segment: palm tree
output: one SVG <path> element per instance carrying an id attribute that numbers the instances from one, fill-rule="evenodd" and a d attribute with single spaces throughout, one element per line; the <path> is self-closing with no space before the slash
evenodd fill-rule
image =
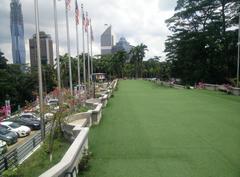
<path id="1" fill-rule="evenodd" d="M 119 79 L 120 77 L 123 78 L 124 70 L 124 66 L 126 62 L 126 61 L 128 58 L 128 54 L 124 51 L 120 51 L 116 52 L 113 56 L 112 63 L 113 61 L 113 68 L 115 72 L 115 74 Z"/>
<path id="2" fill-rule="evenodd" d="M 142 78 L 142 63 L 143 59 L 145 56 L 147 50 L 148 50 L 146 45 L 145 45 L 141 43 L 141 44 L 131 49 L 130 53 L 131 59 L 130 61 L 135 65 L 135 73 L 136 73 L 135 77 L 138 78 L 139 76 L 139 71 Z"/>

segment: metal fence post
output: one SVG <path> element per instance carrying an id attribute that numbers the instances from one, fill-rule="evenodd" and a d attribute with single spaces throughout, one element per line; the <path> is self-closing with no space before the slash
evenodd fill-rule
<path id="1" fill-rule="evenodd" d="M 4 157 L 4 165 L 6 171 L 8 168 L 8 161 L 6 157 Z"/>

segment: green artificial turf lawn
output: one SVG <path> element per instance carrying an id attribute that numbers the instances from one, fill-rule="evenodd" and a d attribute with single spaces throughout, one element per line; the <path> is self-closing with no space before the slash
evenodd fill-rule
<path id="1" fill-rule="evenodd" d="M 91 129 L 90 133 L 89 142 L 90 150 L 93 154 L 90 164 L 90 169 L 81 176 L 88 177 L 240 177 L 240 97 L 236 97 L 217 92 L 198 90 L 180 90 L 161 87 L 146 81 L 134 80 L 120 81 L 118 89 L 114 94 L 103 114 L 103 118 L 101 124 Z"/>

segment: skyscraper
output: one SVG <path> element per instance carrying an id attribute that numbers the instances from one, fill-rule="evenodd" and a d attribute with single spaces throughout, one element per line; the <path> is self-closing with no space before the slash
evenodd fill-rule
<path id="1" fill-rule="evenodd" d="M 101 55 L 105 55 L 110 54 L 112 53 L 113 41 L 113 39 L 111 27 L 110 25 L 104 32 L 101 36 Z"/>
<path id="2" fill-rule="evenodd" d="M 127 40 L 123 37 L 121 37 L 119 41 L 120 42 L 117 42 L 115 46 L 113 46 L 112 52 L 114 53 L 120 51 L 124 51 L 128 53 L 130 52 L 130 50 L 134 47 L 130 45 L 128 41 L 127 43 Z"/>
<path id="3" fill-rule="evenodd" d="M 11 0 L 10 7 L 11 7 L 10 18 L 10 23 L 12 42 L 12 51 L 13 63 L 16 64 L 25 64 L 26 62 L 25 46 L 24 37 L 24 27 L 23 20 L 22 7 L 20 1 L 21 0 Z"/>
<path id="4" fill-rule="evenodd" d="M 48 64 L 53 65 L 53 42 L 50 35 L 46 34 L 46 33 L 42 31 L 38 34 L 40 35 L 40 40 L 41 60 L 42 64 Z M 37 56 L 36 35 L 35 33 L 31 39 L 29 39 L 30 56 L 31 66 L 32 67 L 37 67 L 38 63 L 37 60 Z"/>

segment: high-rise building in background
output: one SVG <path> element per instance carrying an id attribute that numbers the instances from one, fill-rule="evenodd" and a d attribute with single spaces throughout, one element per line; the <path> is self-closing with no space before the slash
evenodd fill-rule
<path id="1" fill-rule="evenodd" d="M 24 37 L 24 27 L 23 20 L 22 7 L 20 1 L 21 0 L 11 0 L 10 6 L 11 10 L 10 15 L 10 23 L 12 42 L 12 53 L 13 63 L 16 64 L 25 64 L 26 62 L 25 46 Z"/>
<path id="2" fill-rule="evenodd" d="M 46 33 L 42 31 L 38 34 L 40 34 L 40 44 L 41 58 L 42 64 L 48 64 L 53 65 L 53 42 L 50 35 L 46 34 Z M 38 63 L 37 58 L 37 46 L 36 39 L 36 35 L 35 33 L 31 39 L 29 39 L 30 56 L 31 66 L 32 67 L 37 67 Z"/>
<path id="3" fill-rule="evenodd" d="M 113 46 L 112 52 L 114 53 L 120 51 L 124 51 L 128 53 L 130 52 L 130 50 L 134 47 L 130 45 L 128 41 L 127 43 L 127 40 L 123 37 L 121 37 L 119 41 L 120 42 L 117 42 L 115 46 Z"/>
<path id="4" fill-rule="evenodd" d="M 113 43 L 114 39 L 113 38 L 111 26 L 109 26 L 104 32 L 101 36 L 101 55 L 105 55 L 113 53 L 112 52 Z"/>

